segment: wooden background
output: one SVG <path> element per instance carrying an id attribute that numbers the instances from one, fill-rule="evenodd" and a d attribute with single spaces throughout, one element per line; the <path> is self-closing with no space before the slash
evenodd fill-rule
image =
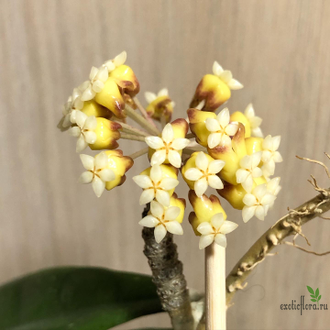
<path id="1" fill-rule="evenodd" d="M 92 65 L 98 66 L 124 49 L 128 52 L 128 61 L 138 76 L 142 91 L 157 91 L 166 85 L 177 105 L 175 117 L 184 116 L 195 87 L 203 74 L 210 72 L 214 59 L 233 71 L 235 77 L 246 86 L 243 90 L 235 92 L 228 105 L 232 111 L 242 110 L 252 101 L 258 114 L 264 118 L 263 131 L 269 134 L 282 136 L 281 152 L 285 161 L 277 167 L 283 187 L 275 207 L 263 223 L 255 219 L 243 225 L 240 213 L 231 209 L 224 203 L 230 219 L 238 222 L 240 226 L 229 238 L 228 271 L 259 236 L 291 207 L 295 207 L 316 194 L 306 181 L 311 173 L 317 176 L 321 185 L 330 186 L 320 167 L 296 160 L 296 154 L 325 161 L 324 150 L 329 152 L 330 88 L 330 1 L 313 0 L 167 1 L 148 0 L 130 1 L 0 0 L 1 65 L 0 86 L 0 153 L 0 278 L 1 282 L 41 268 L 62 265 L 90 265 L 137 272 L 150 273 L 142 252 L 143 244 L 138 223 L 142 209 L 138 204 L 139 189 L 130 179 L 147 166 L 146 160 L 139 159 L 129 174 L 125 185 L 96 199 L 90 186 L 79 186 L 77 179 L 83 169 L 76 153 L 74 139 L 58 131 L 56 125 L 61 115 L 61 108 L 74 86 L 85 80 Z M 278 255 L 266 259 L 248 280 L 249 286 L 242 292 L 237 293 L 234 306 L 228 312 L 229 329 L 329 329 L 329 312 L 309 311 L 300 316 L 299 311 L 280 311 L 280 304 L 300 299 L 301 295 L 309 296 L 305 285 L 320 289 L 323 303 L 330 305 L 329 256 L 319 257 L 309 255 L 290 247 L 282 246 L 277 248 Z M 203 253 L 198 250 L 198 241 L 186 221 L 184 225 L 185 235 L 176 239 L 190 287 L 203 288 Z M 315 251 L 329 250 L 330 223 L 318 218 L 303 228 Z M 157 315 L 133 321 L 116 329 L 128 329 L 140 326 L 167 326 L 169 322 L 166 315 Z M 140 144 L 121 145 L 127 155 L 134 152 Z M 183 183 L 178 191 L 180 196 L 186 196 L 187 188 Z"/>

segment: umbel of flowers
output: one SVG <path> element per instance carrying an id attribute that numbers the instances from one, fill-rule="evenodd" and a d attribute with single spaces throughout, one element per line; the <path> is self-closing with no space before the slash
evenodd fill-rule
<path id="1" fill-rule="evenodd" d="M 77 138 L 76 152 L 80 153 L 88 148 L 93 151 L 100 151 L 94 157 L 83 153 L 80 157 L 85 171 L 80 177 L 81 183 L 91 183 L 95 193 L 99 198 L 105 190 L 110 190 L 124 183 L 126 172 L 134 165 L 134 159 L 144 155 L 148 157 L 149 165 L 143 172 L 132 178 L 142 191 L 139 201 L 141 205 L 150 204 L 149 214 L 140 221 L 140 225 L 154 229 L 155 240 L 160 243 L 168 232 L 177 235 L 183 235 L 182 225 L 186 204 L 185 199 L 178 197 L 175 192 L 180 174 L 190 189 L 188 196 L 194 211 L 189 216 L 189 221 L 195 234 L 200 237 L 199 247 L 203 249 L 214 242 L 225 248 L 227 244 L 226 235 L 236 229 L 238 225 L 229 220 L 220 202 L 221 197 L 226 199 L 232 207 L 241 211 L 243 221 L 247 223 L 253 216 L 263 221 L 272 206 L 280 189 L 280 177 L 274 177 L 276 163 L 283 161 L 279 152 L 280 136 L 263 135 L 260 126 L 262 119 L 256 116 L 252 104 L 249 104 L 243 112 L 237 111 L 231 114 L 228 108 L 219 109 L 231 96 L 231 91 L 243 88 L 242 84 L 233 78 L 231 71 L 224 69 L 215 61 L 212 74 L 206 74 L 198 85 L 187 113 L 187 119 L 179 118 L 172 121 L 174 105 L 166 88 L 157 93 L 146 92 L 147 108 L 143 107 L 137 98 L 140 88 L 139 83 L 132 69 L 125 64 L 127 56 L 125 51 L 113 59 L 106 62 L 98 68 L 92 67 L 89 78 L 73 91 L 63 109 L 63 116 L 59 125 L 62 130 Z M 121 139 L 128 139 L 146 144 L 144 148 L 128 156 L 124 156 L 123 151 L 119 149 Z M 134 124 L 127 123 L 127 117 L 133 120 Z"/>

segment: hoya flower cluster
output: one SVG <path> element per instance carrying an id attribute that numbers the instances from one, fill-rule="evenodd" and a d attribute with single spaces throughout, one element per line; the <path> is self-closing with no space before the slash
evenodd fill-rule
<path id="1" fill-rule="evenodd" d="M 139 91 L 139 84 L 132 69 L 125 64 L 127 54 L 123 52 L 98 68 L 93 67 L 88 80 L 75 89 L 65 105 L 61 125 L 62 130 L 69 129 L 70 134 L 77 138 L 76 151 L 81 152 L 88 147 L 93 150 L 105 150 L 94 157 L 82 154 L 81 158 L 85 171 L 79 179 L 84 183 L 91 183 L 98 198 L 105 189 L 110 190 L 124 182 L 126 171 L 132 167 L 134 158 L 147 154 L 150 165 L 142 172 L 132 178 L 142 190 L 139 200 L 141 205 L 150 204 L 149 213 L 138 224 L 154 229 L 155 240 L 160 243 L 168 232 L 177 235 L 183 235 L 182 223 L 186 204 L 185 199 L 178 197 L 175 191 L 180 173 L 190 189 L 189 200 L 194 210 L 189 214 L 189 221 L 196 235 L 201 236 L 199 245 L 202 249 L 214 243 L 226 248 L 227 243 L 226 235 L 236 229 L 238 225 L 228 220 L 219 198 L 225 198 L 234 208 L 242 211 L 243 222 L 247 222 L 253 217 L 263 220 L 272 206 L 280 189 L 280 177 L 274 177 L 276 163 L 281 162 L 282 158 L 278 150 L 280 143 L 280 136 L 269 136 L 264 137 L 260 127 L 262 119 L 256 116 L 252 104 L 248 105 L 244 112 L 237 111 L 231 114 L 228 108 L 219 109 L 231 96 L 231 91 L 243 88 L 242 84 L 232 76 L 231 71 L 224 69 L 215 61 L 212 74 L 206 74 L 198 85 L 187 113 L 187 119 L 180 118 L 172 121 L 174 105 L 166 88 L 157 93 L 146 92 L 145 96 L 148 104 L 145 110 L 135 96 Z M 117 147 L 120 137 L 146 143 L 147 147 L 128 157 Z M 126 123 L 127 115 L 142 127 L 131 126 Z M 213 188 L 219 197 L 208 193 Z"/>
<path id="2" fill-rule="evenodd" d="M 98 198 L 101 196 L 105 189 L 110 190 L 115 187 L 121 185 L 125 180 L 125 173 L 133 166 L 133 161 L 130 157 L 124 156 L 122 151 L 118 149 L 118 141 L 121 136 L 122 122 L 125 117 L 125 103 L 137 94 L 139 90 L 139 84 L 131 68 L 124 64 L 126 60 L 126 52 L 123 52 L 111 60 L 105 63 L 99 68 L 92 67 L 88 80 L 75 89 L 65 105 L 63 112 L 63 117 L 60 123 L 60 127 L 63 131 L 67 129 L 72 136 L 77 138 L 76 147 L 76 152 L 81 153 L 88 147 L 93 150 L 105 150 L 93 157 L 85 154 L 80 155 L 83 166 L 86 170 L 79 179 L 83 183 L 91 183 L 94 191 Z"/>

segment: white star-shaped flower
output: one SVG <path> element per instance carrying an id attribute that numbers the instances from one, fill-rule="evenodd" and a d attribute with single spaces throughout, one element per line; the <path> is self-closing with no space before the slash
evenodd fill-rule
<path id="1" fill-rule="evenodd" d="M 279 185 L 281 177 L 276 177 L 274 178 L 273 178 L 267 182 L 267 190 L 276 197 L 280 191 L 282 187 Z M 274 204 L 275 198 L 274 200 L 270 205 L 270 209 Z"/>
<path id="2" fill-rule="evenodd" d="M 172 126 L 169 122 L 164 128 L 162 132 L 162 137 L 152 136 L 145 137 L 145 141 L 150 148 L 156 150 L 151 159 L 151 165 L 158 165 L 163 164 L 167 159 L 170 164 L 177 168 L 181 167 L 182 163 L 180 151 L 186 147 L 187 147 L 190 142 L 189 139 L 183 138 L 174 138 L 174 131 Z"/>
<path id="3" fill-rule="evenodd" d="M 103 64 L 107 67 L 109 73 L 116 69 L 118 67 L 122 65 L 126 62 L 127 56 L 127 55 L 126 51 L 123 51 L 113 59 L 109 60 Z"/>
<path id="4" fill-rule="evenodd" d="M 141 187 L 144 191 L 142 193 L 139 201 L 140 205 L 146 204 L 150 202 L 155 199 L 164 206 L 168 207 L 170 204 L 170 196 L 168 192 L 176 187 L 180 183 L 177 179 L 166 177 L 164 177 L 162 169 L 159 165 L 152 166 L 150 171 L 150 175 L 140 175 L 133 177 L 133 179 L 137 185 Z"/>
<path id="5" fill-rule="evenodd" d="M 82 94 L 82 98 L 81 96 L 82 101 L 88 101 L 94 98 L 96 94 L 102 91 L 104 87 L 104 85 L 108 78 L 108 68 L 105 66 L 101 66 L 99 69 L 95 67 L 92 67 L 89 77 L 89 81 L 85 89 Z"/>
<path id="6" fill-rule="evenodd" d="M 222 247 L 226 248 L 227 244 L 227 240 L 225 235 L 235 230 L 238 226 L 236 223 L 226 220 L 225 221 L 222 213 L 218 213 L 211 218 L 211 222 L 203 222 L 198 225 L 197 230 L 201 235 L 199 243 L 199 249 L 203 249 L 210 245 L 214 242 Z"/>
<path id="7" fill-rule="evenodd" d="M 223 183 L 219 177 L 216 174 L 220 172 L 224 166 L 225 162 L 221 160 L 216 160 L 210 161 L 207 157 L 204 152 L 199 152 L 195 160 L 196 168 L 189 168 L 184 174 L 185 178 L 191 181 L 195 181 L 194 185 L 194 189 L 197 196 L 200 197 L 204 194 L 208 187 L 209 186 L 215 189 L 223 189 Z"/>
<path id="8" fill-rule="evenodd" d="M 250 124 L 251 128 L 251 135 L 255 137 L 263 137 L 263 135 L 262 131 L 259 126 L 260 126 L 262 122 L 262 118 L 259 117 L 255 115 L 255 112 L 253 107 L 251 103 L 250 103 L 245 110 L 245 112 L 244 113 L 248 120 Z"/>
<path id="9" fill-rule="evenodd" d="M 247 192 L 250 192 L 253 186 L 253 178 L 257 178 L 262 176 L 262 170 L 258 166 L 261 160 L 261 158 L 262 152 L 257 152 L 251 155 L 247 155 L 242 158 L 240 162 L 240 166 L 241 168 L 236 171 L 236 179 L 237 183 L 240 183 Z"/>
<path id="10" fill-rule="evenodd" d="M 231 90 L 237 90 L 243 88 L 243 86 L 240 82 L 233 78 L 232 72 L 228 70 L 223 70 L 223 69 L 220 64 L 216 61 L 215 60 L 212 70 L 214 75 L 219 77 L 224 83 L 226 83 Z"/>
<path id="11" fill-rule="evenodd" d="M 63 127 L 66 128 L 70 126 L 71 126 L 71 124 L 76 122 L 75 117 L 76 111 L 80 111 L 83 107 L 84 103 L 81 99 L 81 90 L 78 89 L 80 88 L 75 88 L 72 94 L 68 99 L 63 108 L 63 113 L 62 111 L 64 118 L 62 124 Z"/>
<path id="12" fill-rule="evenodd" d="M 87 171 L 83 172 L 79 179 L 80 183 L 91 183 L 94 191 L 97 197 L 101 196 L 105 188 L 105 183 L 111 181 L 115 179 L 115 174 L 112 170 L 108 168 L 108 157 L 106 153 L 102 152 L 94 157 L 84 154 L 80 155 L 81 160 L 84 167 Z"/>
<path id="13" fill-rule="evenodd" d="M 284 160 L 283 159 L 281 155 L 277 150 L 279 147 L 281 139 L 281 137 L 279 136 L 272 137 L 271 135 L 268 135 L 264 140 L 262 144 L 263 151 L 262 152 L 262 158 L 261 158 L 264 165 L 262 166 L 263 174 L 265 177 L 269 177 L 269 176 L 274 174 L 275 170 L 275 163 L 281 162 Z"/>
<path id="14" fill-rule="evenodd" d="M 145 227 L 151 228 L 155 228 L 154 233 L 156 242 L 160 243 L 166 235 L 167 231 L 172 234 L 179 235 L 183 235 L 183 230 L 181 224 L 176 220 L 180 213 L 180 208 L 175 206 L 171 206 L 167 208 L 165 208 L 159 203 L 155 201 L 152 201 L 150 207 L 151 215 L 148 215 L 141 220 L 139 224 Z"/>
<path id="15" fill-rule="evenodd" d="M 208 146 L 211 150 L 220 144 L 226 146 L 231 146 L 231 140 L 230 136 L 234 136 L 238 129 L 237 123 L 230 123 L 230 116 L 228 108 L 225 108 L 218 114 L 216 119 L 212 118 L 207 118 L 205 122 L 207 130 L 212 133 L 208 136 Z"/>
<path id="16" fill-rule="evenodd" d="M 276 197 L 267 190 L 267 186 L 265 183 L 254 188 L 252 192 L 245 195 L 243 199 L 244 206 L 242 212 L 243 220 L 246 224 L 254 215 L 259 219 L 263 221 L 267 213 L 270 206 L 274 201 Z"/>
<path id="17" fill-rule="evenodd" d="M 96 140 L 97 136 L 95 130 L 97 125 L 97 121 L 95 116 L 88 116 L 81 111 L 77 111 L 75 115 L 76 126 L 70 128 L 69 133 L 73 136 L 78 138 L 76 146 L 76 152 L 80 152 L 84 150 L 89 144 L 94 144 Z"/>

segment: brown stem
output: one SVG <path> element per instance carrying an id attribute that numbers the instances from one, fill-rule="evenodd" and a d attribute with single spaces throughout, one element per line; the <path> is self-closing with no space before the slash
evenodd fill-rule
<path id="1" fill-rule="evenodd" d="M 193 330 L 194 322 L 192 315 L 188 288 L 183 272 L 183 267 L 182 262 L 178 260 L 177 246 L 173 241 L 173 235 L 168 233 L 164 239 L 159 243 L 156 242 L 154 238 L 154 229 L 145 227 L 142 231 L 142 236 L 145 242 L 144 253 L 148 260 L 149 265 L 152 271 L 153 282 L 154 282 L 157 288 L 157 292 L 160 298 L 163 309 L 169 313 L 174 330 Z M 147 205 L 143 213 L 143 217 L 147 215 L 149 210 L 149 205 Z"/>
<path id="2" fill-rule="evenodd" d="M 292 210 L 278 221 L 258 239 L 243 257 L 238 262 L 227 277 L 226 282 L 227 293 L 226 298 L 227 306 L 228 306 L 236 291 L 244 287 L 243 283 L 244 283 L 247 277 L 258 264 L 263 261 L 269 252 L 283 241 L 287 236 L 298 234 L 302 236 L 301 230 L 301 226 L 316 217 L 330 210 L 330 199 L 329 197 L 330 189 L 326 190 L 324 188 L 323 192 L 300 206 L 294 210 Z"/>

